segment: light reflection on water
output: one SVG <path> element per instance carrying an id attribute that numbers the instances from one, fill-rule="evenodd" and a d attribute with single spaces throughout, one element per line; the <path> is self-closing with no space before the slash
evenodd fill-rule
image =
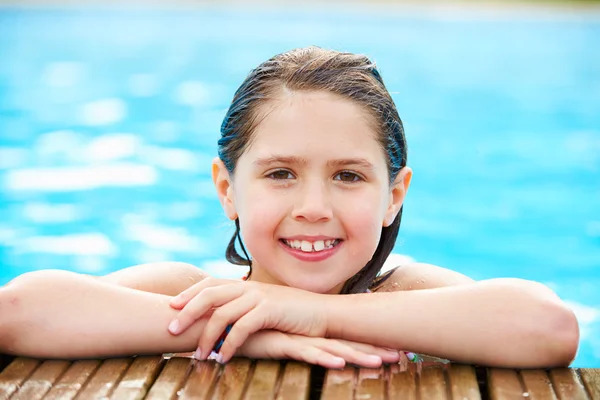
<path id="1" fill-rule="evenodd" d="M 598 17 L 487 19 L 397 15 L 282 12 L 206 10 L 195 12 L 150 12 L 16 11 L 0 10 L 0 60 L 0 88 L 0 250 L 3 263 L 0 284 L 25 271 L 41 268 L 61 268 L 99 274 L 142 262 L 173 260 L 192 262 L 220 276 L 239 277 L 245 271 L 222 262 L 224 249 L 232 231 L 216 200 L 210 179 L 210 161 L 214 155 L 221 120 L 236 87 L 251 68 L 279 51 L 310 44 L 367 53 L 377 61 L 405 123 L 409 146 L 409 163 L 415 171 L 396 251 L 418 260 L 446 266 L 479 279 L 513 275 L 550 284 L 576 310 L 582 327 L 582 345 L 576 366 L 600 365 L 600 272 L 600 53 L 592 51 L 600 40 Z"/>

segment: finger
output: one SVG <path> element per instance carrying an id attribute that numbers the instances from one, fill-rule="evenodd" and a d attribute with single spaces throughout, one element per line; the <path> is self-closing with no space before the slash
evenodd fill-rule
<path id="1" fill-rule="evenodd" d="M 346 361 L 342 358 L 334 355 L 315 346 L 296 341 L 290 341 L 290 343 L 287 347 L 285 353 L 287 358 L 290 358 L 306 362 L 310 364 L 319 365 L 326 368 L 339 369 L 344 368 Z"/>
<path id="2" fill-rule="evenodd" d="M 320 343 L 316 344 L 316 346 L 328 353 L 343 358 L 346 362 L 364 367 L 375 368 L 382 366 L 382 359 L 380 356 L 354 349 L 354 348 L 340 341 L 327 339 L 323 339 Z"/>
<path id="3" fill-rule="evenodd" d="M 236 335 L 234 328 L 242 317 L 254 308 L 255 304 L 249 301 L 244 295 L 215 310 L 201 333 L 198 344 L 201 351 L 202 356 L 207 357 L 213 349 L 221 354 L 222 360 L 229 360 L 229 352 L 226 352 L 228 358 L 222 353 L 225 342 L 232 333 Z M 225 331 L 232 324 L 234 324 L 228 332 Z M 238 345 L 231 355 L 234 355 Z"/>
<path id="4" fill-rule="evenodd" d="M 237 349 L 243 345 L 250 335 L 262 329 L 268 328 L 265 324 L 265 316 L 254 305 L 241 317 L 234 323 L 229 333 L 224 340 L 220 350 L 220 355 L 225 362 L 229 360 L 235 353 Z M 240 303 L 245 302 L 245 298 L 240 298 Z M 242 305 L 237 306 L 242 309 Z"/>
<path id="5" fill-rule="evenodd" d="M 242 288 L 235 285 L 228 285 L 219 287 L 210 287 L 205 289 L 188 302 L 185 307 L 181 310 L 173 321 L 169 324 L 169 331 L 173 334 L 177 335 L 184 331 L 197 320 L 214 307 L 219 307 L 237 298 L 243 293 Z"/>
<path id="6" fill-rule="evenodd" d="M 235 281 L 228 281 L 219 279 L 211 278 L 207 278 L 191 286 L 177 295 L 171 298 L 170 303 L 171 307 L 178 309 L 182 308 L 193 298 L 197 295 L 203 290 L 210 287 L 227 284 L 226 282 L 237 282 Z"/>
<path id="7" fill-rule="evenodd" d="M 395 363 L 399 362 L 400 358 L 400 352 L 396 350 L 384 348 L 368 344 L 357 342 L 349 341 L 341 339 L 337 339 L 337 341 L 347 345 L 360 352 L 367 354 L 376 355 L 380 357 L 384 363 Z"/>

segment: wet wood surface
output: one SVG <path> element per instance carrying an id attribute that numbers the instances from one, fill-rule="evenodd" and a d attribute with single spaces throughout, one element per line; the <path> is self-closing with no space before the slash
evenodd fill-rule
<path id="1" fill-rule="evenodd" d="M 548 370 L 517 370 L 493 368 L 477 368 L 459 364 L 393 365 L 375 369 L 363 369 L 348 367 L 342 370 L 327 370 L 292 361 L 283 362 L 262 360 L 236 359 L 223 366 L 210 361 L 201 362 L 185 357 L 152 356 L 98 360 L 37 360 L 29 358 L 0 356 L 0 399 L 117 399 L 121 400 L 154 399 L 327 399 L 409 399 L 483 399 L 502 400 L 515 399 L 600 400 L 600 369 L 559 368 Z"/>

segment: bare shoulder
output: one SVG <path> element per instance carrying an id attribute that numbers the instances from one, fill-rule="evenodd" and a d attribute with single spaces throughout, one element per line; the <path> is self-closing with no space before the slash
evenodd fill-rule
<path id="1" fill-rule="evenodd" d="M 138 290 L 169 295 L 175 295 L 206 278 L 210 276 L 206 272 L 191 264 L 180 262 L 158 262 L 156 263 L 141 264 L 123 269 L 98 278 L 103 281 Z"/>
<path id="2" fill-rule="evenodd" d="M 428 289 L 449 286 L 472 283 L 474 280 L 465 275 L 459 273 L 455 271 L 430 264 L 413 262 L 398 266 L 394 270 L 392 274 L 376 291 L 385 292 L 408 290 L 413 290 Z"/>

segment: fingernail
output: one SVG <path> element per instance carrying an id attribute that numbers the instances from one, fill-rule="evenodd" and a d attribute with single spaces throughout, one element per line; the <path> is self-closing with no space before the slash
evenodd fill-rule
<path id="1" fill-rule="evenodd" d="M 198 347 L 193 356 L 193 358 L 194 358 L 198 360 L 201 360 L 201 349 L 199 348 Z"/>
<path id="2" fill-rule="evenodd" d="M 382 360 L 380 356 L 374 355 L 368 355 L 366 358 L 369 360 L 367 361 L 372 361 L 374 363 L 382 363 Z"/>
<path id="3" fill-rule="evenodd" d="M 172 334 L 176 334 L 178 333 L 179 325 L 179 321 L 176 319 L 172 321 L 169 326 L 168 329 Z"/>
<path id="4" fill-rule="evenodd" d="M 388 356 L 393 356 L 398 358 L 400 357 L 400 353 L 398 351 L 394 350 L 389 350 L 388 352 L 387 350 Z"/>
<path id="5" fill-rule="evenodd" d="M 210 355 L 209 355 L 207 359 L 209 360 L 213 360 L 220 364 L 223 364 L 223 356 L 219 353 L 214 352 L 216 351 L 212 351 Z"/>
<path id="6" fill-rule="evenodd" d="M 340 357 L 335 356 L 331 358 L 333 359 L 332 360 L 341 367 L 338 367 L 343 369 L 343 368 L 345 364 L 345 359 L 344 359 Z"/>

